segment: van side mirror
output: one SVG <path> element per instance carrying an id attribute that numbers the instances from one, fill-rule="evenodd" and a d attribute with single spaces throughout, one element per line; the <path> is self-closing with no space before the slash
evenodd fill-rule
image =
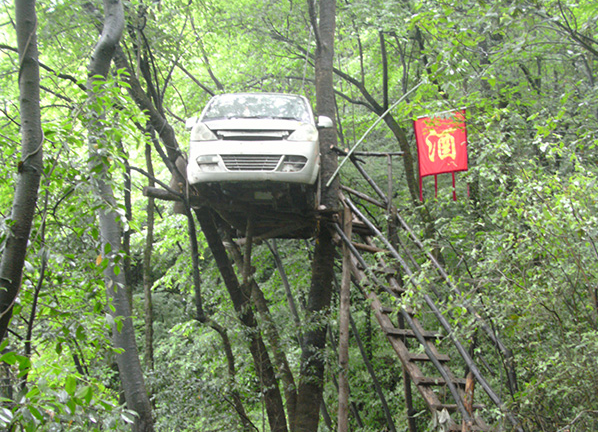
<path id="1" fill-rule="evenodd" d="M 333 128 L 334 125 L 332 119 L 327 116 L 321 115 L 322 116 L 318 116 L 317 128 L 320 129 Z"/>
<path id="2" fill-rule="evenodd" d="M 198 120 L 198 117 L 191 117 L 186 120 L 185 125 L 186 130 L 191 130 Z"/>

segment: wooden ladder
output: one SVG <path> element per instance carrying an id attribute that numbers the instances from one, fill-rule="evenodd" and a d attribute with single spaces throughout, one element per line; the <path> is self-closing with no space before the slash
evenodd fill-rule
<path id="1" fill-rule="evenodd" d="M 353 217 L 361 226 L 356 231 L 362 236 L 362 242 L 358 243 L 346 237 L 339 225 L 335 224 L 335 230 L 351 252 L 351 270 L 354 285 L 358 286 L 364 296 L 369 302 L 377 322 L 402 364 L 405 375 L 405 387 L 408 392 L 412 382 L 425 402 L 436 424 L 442 423 L 445 431 L 490 431 L 491 429 L 481 416 L 480 411 L 484 406 L 473 403 L 473 387 L 478 383 L 488 395 L 490 400 L 502 411 L 518 432 L 522 430 L 514 416 L 506 410 L 499 398 L 482 376 L 479 370 L 467 352 L 455 337 L 454 332 L 432 299 L 425 293 L 422 308 L 427 307 L 435 319 L 436 327 L 439 321 L 445 331 L 445 335 L 426 329 L 411 308 L 402 306 L 401 298 L 405 292 L 397 275 L 398 270 L 388 266 L 383 257 L 389 255 L 409 272 L 408 266 L 398 253 L 375 226 L 348 200 L 343 200 L 353 213 Z M 436 343 L 439 339 L 448 340 L 457 350 L 470 370 L 466 378 L 456 377 L 450 367 L 454 363 L 448 355 L 440 352 Z M 369 266 L 359 252 L 373 253 L 377 263 Z M 383 239 L 384 247 L 376 246 L 371 238 L 371 234 Z M 379 293 L 386 293 L 382 298 Z"/>
<path id="2" fill-rule="evenodd" d="M 355 279 L 355 283 L 369 302 L 377 322 L 400 360 L 409 379 L 416 387 L 432 414 L 440 421 L 445 418 L 448 422 L 447 431 L 490 431 L 488 425 L 474 412 L 483 406 L 468 404 L 465 393 L 466 379 L 456 377 L 449 367 L 450 359 L 448 355 L 439 352 L 434 341 L 443 337 L 439 332 L 426 330 L 410 308 L 402 308 L 395 306 L 384 305 L 376 291 L 376 286 L 384 284 L 378 280 L 371 284 L 372 276 L 366 274 L 366 269 L 361 266 L 357 258 L 353 257 L 352 272 Z M 447 403 L 441 400 L 435 388 L 447 387 L 447 383 L 459 395 L 454 403 Z M 403 290 L 394 276 L 388 274 L 386 287 L 398 298 L 403 294 Z M 437 369 L 443 371 L 441 376 L 430 376 L 422 371 L 421 364 L 432 363 Z M 416 352 L 408 346 L 408 340 L 416 340 L 421 349 Z M 461 411 L 463 419 L 460 423 L 452 419 L 456 411 Z M 393 317 L 396 312 L 399 323 L 393 322 Z M 449 417 L 441 415 L 443 411 L 453 415 Z M 401 324 L 408 323 L 408 328 Z"/>

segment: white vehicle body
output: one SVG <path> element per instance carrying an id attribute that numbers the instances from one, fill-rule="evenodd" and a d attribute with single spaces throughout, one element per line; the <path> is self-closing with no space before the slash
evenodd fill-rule
<path id="1" fill-rule="evenodd" d="M 199 119 L 188 119 L 188 125 L 191 129 L 190 152 L 187 175 L 190 184 L 218 182 L 277 182 L 313 185 L 318 177 L 320 165 L 318 132 L 317 127 L 332 127 L 332 120 L 323 116 L 317 126 L 307 99 L 303 96 L 273 93 L 240 93 L 219 95 L 211 99 Z"/>

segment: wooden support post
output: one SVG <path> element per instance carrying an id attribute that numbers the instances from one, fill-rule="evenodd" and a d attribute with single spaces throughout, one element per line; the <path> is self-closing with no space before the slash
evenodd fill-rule
<path id="1" fill-rule="evenodd" d="M 357 328 L 352 316 L 349 314 L 349 319 L 352 331 L 358 346 L 361 355 L 369 374 L 383 409 L 387 424 L 388 430 L 391 432 L 396 432 L 396 430 L 393 419 L 381 386 L 377 377 L 374 369 L 368 357 L 366 350 L 362 342 Z M 353 270 L 354 266 L 352 261 L 351 267 Z"/>
<path id="2" fill-rule="evenodd" d="M 388 186 L 387 193 L 387 210 L 389 214 L 390 215 L 392 208 L 392 191 L 393 187 L 392 164 L 392 157 L 391 155 L 387 155 L 387 188 Z"/>
<path id="3" fill-rule="evenodd" d="M 350 303 L 351 265 L 351 252 L 347 246 L 343 244 L 343 256 L 342 277 L 340 291 L 339 332 L 339 384 L 338 407 L 338 432 L 348 432 L 349 428 L 348 422 L 349 402 L 349 384 L 348 380 L 349 366 L 349 325 Z M 346 206 L 344 210 L 343 230 L 348 238 L 351 238 L 352 224 L 352 213 Z"/>
<path id="4" fill-rule="evenodd" d="M 411 379 L 407 370 L 404 365 L 402 367 L 404 383 L 404 392 L 405 402 L 407 413 L 407 417 L 409 432 L 417 432 L 417 427 L 415 414 L 417 413 L 413 406 L 413 401 L 411 387 Z M 399 329 L 405 329 L 405 325 L 403 317 L 399 313 L 398 318 Z M 404 338 L 404 342 L 406 345 L 406 338 Z"/>
<path id="5" fill-rule="evenodd" d="M 246 231 L 245 240 L 246 238 L 243 260 L 242 276 L 243 280 L 243 285 L 248 288 L 253 274 L 251 263 L 251 258 L 253 242 L 253 220 L 250 215 L 247 220 Z"/>

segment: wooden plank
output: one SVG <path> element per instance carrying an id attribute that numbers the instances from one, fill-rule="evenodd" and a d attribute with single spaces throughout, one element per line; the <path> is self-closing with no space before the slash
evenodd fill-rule
<path id="1" fill-rule="evenodd" d="M 414 383 L 417 385 L 442 386 L 446 384 L 444 378 L 440 377 L 421 377 L 414 380 Z M 455 378 L 451 381 L 455 384 L 461 386 L 465 386 L 467 380 L 463 378 Z"/>
<path id="2" fill-rule="evenodd" d="M 430 361 L 430 359 L 427 354 L 421 353 L 415 354 L 410 352 L 409 357 L 411 361 Z M 443 362 L 448 362 L 450 359 L 448 355 L 444 354 L 438 354 L 434 356 L 436 357 L 438 361 Z"/>
<path id="3" fill-rule="evenodd" d="M 434 410 L 441 411 L 445 409 L 450 412 L 456 412 L 458 408 L 456 404 L 444 404 L 440 403 L 442 404 L 432 404 L 431 403 L 430 408 Z M 474 404 L 473 407 L 474 409 L 479 410 L 483 409 L 486 405 L 478 404 Z"/>
<path id="4" fill-rule="evenodd" d="M 397 308 L 390 307 L 386 306 L 381 306 L 379 311 L 383 314 L 388 315 L 388 314 L 392 314 L 393 312 L 397 312 Z M 411 315 L 414 315 L 415 312 L 414 311 L 411 307 L 405 307 L 406 312 Z"/>
<path id="5" fill-rule="evenodd" d="M 387 254 L 391 253 L 388 250 L 380 248 L 376 246 L 369 245 L 357 242 L 352 242 L 352 245 L 358 250 L 359 250 L 371 253 L 383 253 Z"/>
<path id="6" fill-rule="evenodd" d="M 383 327 L 383 329 L 387 335 L 402 337 L 406 337 L 415 338 L 415 334 L 412 330 L 408 329 L 401 329 L 393 327 Z M 439 333 L 428 331 L 422 331 L 423 338 L 432 339 L 437 339 L 442 338 L 442 335 Z"/>

